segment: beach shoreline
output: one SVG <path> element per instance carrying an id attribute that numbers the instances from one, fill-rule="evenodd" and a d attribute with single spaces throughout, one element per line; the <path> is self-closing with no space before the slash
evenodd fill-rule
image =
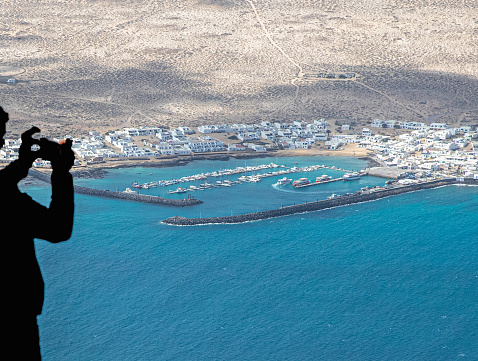
<path id="1" fill-rule="evenodd" d="M 105 160 L 104 162 L 73 167 L 71 172 L 75 178 L 103 178 L 107 171 L 111 169 L 128 168 L 135 167 L 158 168 L 183 166 L 191 162 L 202 160 L 217 160 L 226 161 L 230 159 L 249 159 L 299 157 L 325 156 L 354 157 L 368 161 L 369 168 L 378 164 L 372 158 L 373 153 L 365 148 L 360 148 L 355 144 L 350 144 L 335 151 L 318 149 L 316 148 L 306 149 L 284 150 L 265 152 L 246 152 L 242 153 L 234 152 L 200 153 L 189 155 L 181 155 L 165 157 L 135 158 L 114 158 Z M 42 170 L 48 171 L 50 168 L 46 168 Z"/>
<path id="2" fill-rule="evenodd" d="M 329 157 L 353 157 L 368 161 L 368 168 L 380 165 L 373 158 L 374 153 L 364 148 L 359 148 L 357 144 L 348 144 L 337 150 L 330 150 L 313 148 L 307 149 L 282 150 L 263 152 L 233 152 L 197 153 L 190 155 L 181 155 L 158 157 L 130 158 L 114 158 L 106 159 L 102 162 L 78 165 L 72 167 L 71 172 L 74 178 L 86 179 L 90 178 L 99 179 L 104 178 L 108 170 L 114 169 L 140 167 L 151 168 L 160 168 L 184 166 L 193 161 L 210 160 L 226 161 L 230 159 L 250 159 L 273 158 L 302 157 L 324 156 Z M 51 167 L 37 167 L 36 169 L 47 174 L 51 172 Z M 2 163 L 0 169 L 6 166 L 10 163 Z"/>

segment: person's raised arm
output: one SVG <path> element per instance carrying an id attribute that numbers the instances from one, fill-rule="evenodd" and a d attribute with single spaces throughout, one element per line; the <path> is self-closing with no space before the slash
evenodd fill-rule
<path id="1" fill-rule="evenodd" d="M 33 127 L 21 134 L 22 143 L 19 150 L 19 158 L 8 165 L 0 172 L 0 184 L 4 189 L 9 190 L 16 187 L 19 181 L 27 176 L 28 172 L 36 158 L 38 158 L 38 152 L 31 150 L 32 145 L 39 144 L 39 140 L 32 138 L 33 134 L 41 131 L 37 127 Z"/>
<path id="2" fill-rule="evenodd" d="M 50 161 L 52 165 L 51 183 L 52 187 L 52 198 L 49 208 L 43 207 L 38 208 L 39 227 L 35 233 L 34 238 L 40 238 L 55 243 L 65 241 L 69 239 L 71 235 L 73 227 L 74 205 L 74 191 L 72 175 L 68 173 L 74 162 L 74 154 L 71 148 L 72 141 L 68 139 L 62 144 L 58 144 L 41 138 L 40 143 L 40 153 L 42 158 Z"/>

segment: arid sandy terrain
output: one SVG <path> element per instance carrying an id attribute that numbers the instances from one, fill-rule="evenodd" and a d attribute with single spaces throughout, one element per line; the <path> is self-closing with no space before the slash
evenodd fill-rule
<path id="1" fill-rule="evenodd" d="M 3 0 L 0 18 L 0 102 L 11 114 L 10 130 L 15 133 L 34 123 L 51 135 L 77 134 L 86 130 L 116 129 L 125 126 L 153 125 L 160 126 L 197 125 L 209 123 L 251 123 L 266 119 L 311 121 L 319 118 L 363 124 L 376 118 L 423 121 L 443 121 L 469 125 L 478 123 L 478 3 L 474 0 L 168 0 L 161 1 L 65 0 L 14 1 Z M 353 72 L 357 76 L 352 79 L 318 79 L 313 75 L 318 73 Z M 5 81 L 13 76 L 17 81 L 16 85 L 7 85 Z"/>

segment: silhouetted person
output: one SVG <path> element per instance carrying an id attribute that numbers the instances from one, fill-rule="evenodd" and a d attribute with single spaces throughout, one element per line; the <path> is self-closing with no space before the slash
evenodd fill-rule
<path id="1" fill-rule="evenodd" d="M 74 206 L 72 177 L 69 171 L 74 162 L 74 154 L 71 149 L 71 139 L 61 145 L 44 139 L 33 139 L 32 135 L 40 130 L 34 127 L 22 134 L 22 144 L 19 150 L 19 158 L 0 171 L 0 228 L 2 276 L 1 288 L 3 304 L 3 312 L 0 322 L 4 331 L 1 337 L 4 344 L 0 356 L 4 360 L 41 360 L 37 316 L 41 313 L 44 299 L 44 284 L 35 253 L 34 237 L 54 243 L 69 240 L 72 231 Z M 27 175 L 29 169 L 36 158 L 40 158 L 51 161 L 53 171 L 51 175 L 52 193 L 51 202 L 48 208 L 34 201 L 27 195 L 19 191 L 17 183 Z M 3 147 L 8 115 L 0 106 L 0 146 Z M 39 144 L 40 150 L 32 151 L 32 144 Z"/>

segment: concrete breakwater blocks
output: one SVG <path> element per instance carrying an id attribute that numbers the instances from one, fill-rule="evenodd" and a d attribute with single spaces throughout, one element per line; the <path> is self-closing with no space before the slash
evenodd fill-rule
<path id="1" fill-rule="evenodd" d="M 163 205 L 170 206 L 180 207 L 196 205 L 203 203 L 203 202 L 199 200 L 194 198 L 182 199 L 171 199 L 154 196 L 130 193 L 107 191 L 109 190 L 99 190 L 85 187 L 75 186 L 75 193 L 95 196 L 120 199 L 131 201 Z"/>
<path id="2" fill-rule="evenodd" d="M 119 199 L 138 202 L 162 205 L 178 207 L 197 205 L 203 203 L 202 201 L 194 198 L 182 199 L 171 199 L 155 196 L 146 195 L 131 193 L 117 192 L 105 190 L 100 190 L 86 187 L 74 186 L 75 193 L 102 197 Z M 50 175 L 30 168 L 29 175 L 37 179 L 51 184 Z"/>
<path id="3" fill-rule="evenodd" d="M 227 224 L 242 223 L 295 214 L 315 211 L 353 204 L 360 203 L 420 190 L 428 189 L 455 184 L 478 184 L 478 180 L 467 179 L 460 181 L 454 178 L 450 178 L 404 186 L 387 189 L 370 193 L 356 194 L 318 201 L 280 208 L 272 210 L 231 216 L 203 218 L 187 218 L 178 216 L 172 217 L 162 221 L 163 224 L 182 226 L 188 226 L 212 224 Z"/>

